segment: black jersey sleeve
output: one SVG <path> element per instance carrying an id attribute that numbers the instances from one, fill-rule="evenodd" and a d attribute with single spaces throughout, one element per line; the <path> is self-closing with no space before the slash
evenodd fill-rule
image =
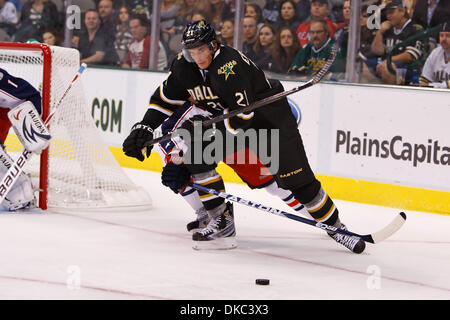
<path id="1" fill-rule="evenodd" d="M 144 122 L 154 128 L 158 127 L 167 117 L 171 116 L 176 109 L 184 104 L 189 98 L 189 94 L 185 87 L 182 75 L 187 63 L 180 55 L 172 64 L 168 77 L 154 92 L 151 97 L 148 109 L 144 117 Z"/>

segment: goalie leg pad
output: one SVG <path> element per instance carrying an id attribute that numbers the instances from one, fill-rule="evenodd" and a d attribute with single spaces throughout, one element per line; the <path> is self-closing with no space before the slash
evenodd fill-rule
<path id="1" fill-rule="evenodd" d="M 38 112 L 31 101 L 27 101 L 8 111 L 8 117 L 15 132 L 22 144 L 28 151 L 39 154 L 49 146 L 51 137 L 48 129 L 42 120 Z"/>
<path id="2" fill-rule="evenodd" d="M 0 210 L 6 210 L 13 211 L 34 206 L 36 202 L 32 182 L 29 176 L 22 172 L 10 191 L 8 193 L 4 201 L 0 205 Z M 11 158 L 1 146 L 0 148 L 0 174 L 1 178 L 6 173 L 13 163 L 13 161 Z"/>

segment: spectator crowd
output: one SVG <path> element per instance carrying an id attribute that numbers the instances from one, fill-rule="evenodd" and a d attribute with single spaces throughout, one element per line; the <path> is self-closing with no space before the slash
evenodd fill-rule
<path id="1" fill-rule="evenodd" d="M 152 8 L 153 0 L 75 0 L 71 2 L 81 8 L 81 28 L 74 29 L 70 44 L 80 51 L 82 61 L 87 63 L 137 69 L 149 69 L 151 39 L 150 30 L 152 11 L 158 10 L 160 14 L 160 39 L 157 51 L 157 70 L 167 70 L 171 62 L 181 50 L 181 39 L 184 28 L 189 22 L 205 19 L 214 27 L 222 45 L 234 46 L 236 0 L 162 0 L 160 8 Z M 407 84 L 448 88 L 450 80 L 450 0 L 362 0 L 359 63 L 360 83 Z M 243 42 L 242 52 L 263 70 L 295 78 L 307 78 L 317 73 L 323 66 L 330 55 L 334 40 L 333 35 L 341 30 L 347 37 L 351 12 L 351 0 L 255 0 L 245 2 L 244 15 L 241 22 Z M 53 45 L 62 45 L 65 22 L 64 4 L 62 0 L 0 0 L 0 41 L 24 42 L 33 40 Z M 345 80 L 347 48 L 346 43 L 341 48 L 331 69 L 330 80 Z"/>

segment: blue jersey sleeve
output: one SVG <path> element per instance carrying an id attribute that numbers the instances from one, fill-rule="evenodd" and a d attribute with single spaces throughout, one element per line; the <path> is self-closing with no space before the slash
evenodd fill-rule
<path id="1" fill-rule="evenodd" d="M 186 102 L 181 106 L 175 109 L 175 110 L 172 115 L 163 122 L 161 126 L 162 131 L 163 135 L 167 134 L 173 131 L 174 127 L 177 123 L 178 121 L 183 115 L 191 106 L 191 102 Z"/>
<path id="2" fill-rule="evenodd" d="M 19 100 L 30 101 L 33 103 L 37 111 L 42 115 L 41 100 L 41 96 L 38 90 L 37 90 L 29 83 L 25 80 L 21 78 L 15 77 L 11 75 L 4 69 L 0 68 L 0 90 L 9 95 L 14 97 Z"/>

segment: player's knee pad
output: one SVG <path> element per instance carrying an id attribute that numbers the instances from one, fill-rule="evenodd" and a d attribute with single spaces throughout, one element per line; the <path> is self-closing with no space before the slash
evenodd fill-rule
<path id="1" fill-rule="evenodd" d="M 14 211 L 26 207 L 35 202 L 35 197 L 32 182 L 29 176 L 22 172 L 17 180 L 11 189 L 6 196 L 5 200 L 0 204 L 0 209 L 5 210 Z M 4 147 L 0 147 L 0 176 L 3 177 L 13 163 L 13 161 L 3 148 Z"/>

